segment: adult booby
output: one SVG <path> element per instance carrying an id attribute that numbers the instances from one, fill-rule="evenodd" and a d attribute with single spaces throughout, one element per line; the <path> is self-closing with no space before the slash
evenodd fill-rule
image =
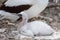
<path id="1" fill-rule="evenodd" d="M 7 12 L 14 13 L 21 13 L 19 12 L 23 11 L 28 15 L 29 19 L 36 16 L 44 10 L 48 4 L 49 3 L 48 0 L 14 0 L 10 1 L 12 0 L 8 0 L 4 2 L 0 9 L 1 10 L 3 10 Z"/>

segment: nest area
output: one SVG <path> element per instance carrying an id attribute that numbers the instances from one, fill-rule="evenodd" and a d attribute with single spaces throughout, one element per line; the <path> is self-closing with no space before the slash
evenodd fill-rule
<path id="1" fill-rule="evenodd" d="M 6 19 L 2 19 L 4 20 L 0 20 L 0 28 L 5 27 L 3 26 L 8 27 L 9 25 L 13 26 L 14 22 L 13 24 L 10 20 Z"/>
<path id="2" fill-rule="evenodd" d="M 60 5 L 59 4 L 51 3 L 50 3 L 46 9 L 41 13 L 40 14 L 38 17 L 36 17 L 29 19 L 29 22 L 37 20 L 39 20 L 47 22 L 51 27 L 52 25 L 52 28 L 58 31 L 60 31 Z M 3 28 L 7 28 L 10 32 L 10 30 L 13 31 L 11 30 L 16 30 L 17 28 L 15 24 L 17 23 L 14 23 L 7 19 L 2 19 L 4 20 L 0 20 L 0 29 Z M 9 40 L 16 40 L 13 38 L 9 38 Z M 56 5 L 56 6 L 55 7 L 55 5 Z M 40 17 L 40 15 L 41 15 L 41 16 Z M 8 32 L 7 31 L 7 33 L 8 33 Z"/>
<path id="3" fill-rule="evenodd" d="M 41 17 L 39 16 L 40 17 L 35 17 L 31 19 L 29 19 L 29 21 L 40 20 L 45 21 L 50 25 L 53 27 L 58 27 L 56 28 L 60 29 L 59 25 L 60 27 L 60 3 L 57 2 L 57 4 L 53 2 L 52 1 L 55 1 L 53 0 L 48 4 L 48 6 L 41 14 L 40 12 Z M 7 1 L 5 0 L 1 0 L 3 1 L 0 0 L 0 2 L 0 4 L 1 2 L 0 7 L 4 1 Z M 26 7 L 28 8 L 25 8 L 26 10 L 27 9 L 31 6 L 27 5 Z M 2 19 L 0 25 L 1 23 L 3 26 L 2 22 L 3 24 L 2 20 L 3 21 Z M 24 10 L 24 6 L 23 7 L 21 6 L 23 8 Z M 13 12 L 12 10 L 11 12 Z M 9 10 L 8 9 L 8 11 L 9 11 Z M 21 9 L 21 11 L 22 11 L 22 10 Z M 43 16 L 43 17 L 42 18 L 42 16 Z M 52 21 L 53 21 L 53 22 L 52 23 Z M 5 25 L 5 22 L 4 23 Z M 14 23 L 13 22 L 13 24 L 14 24 Z M 6 23 L 6 25 L 7 25 L 7 24 Z"/>

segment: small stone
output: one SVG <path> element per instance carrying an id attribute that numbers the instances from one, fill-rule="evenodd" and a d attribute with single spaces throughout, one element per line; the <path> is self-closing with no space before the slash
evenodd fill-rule
<path id="1" fill-rule="evenodd" d="M 34 38 L 26 36 L 22 35 L 20 36 L 20 40 L 32 40 Z"/>
<path id="2" fill-rule="evenodd" d="M 5 40 L 6 38 L 6 36 L 4 34 L 0 34 L 0 40 Z"/>
<path id="3" fill-rule="evenodd" d="M 32 38 L 28 37 L 27 38 L 23 38 L 20 40 L 32 40 Z"/>
<path id="4" fill-rule="evenodd" d="M 40 40 L 40 37 L 35 37 L 34 40 Z"/>
<path id="5" fill-rule="evenodd" d="M 58 13 L 59 18 L 60 17 L 60 13 Z"/>
<path id="6" fill-rule="evenodd" d="M 1 33 L 5 32 L 6 28 L 1 28 L 0 30 L 0 34 Z"/>

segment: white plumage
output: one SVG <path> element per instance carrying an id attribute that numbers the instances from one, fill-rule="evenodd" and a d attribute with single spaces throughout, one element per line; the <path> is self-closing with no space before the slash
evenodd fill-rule
<path id="1" fill-rule="evenodd" d="M 38 35 L 43 36 L 46 35 L 44 36 L 51 35 L 53 33 L 53 29 L 51 28 L 52 27 L 47 24 L 41 21 L 34 21 L 32 22 L 31 22 L 27 24 L 25 24 L 25 25 L 21 27 L 21 33 L 25 35 L 31 36 Z"/>
<path id="2" fill-rule="evenodd" d="M 47 1 L 49 0 L 36 0 L 38 1 L 34 0 L 36 1 L 32 3 L 34 3 L 32 6 L 32 7 L 25 11 L 23 12 L 27 13 L 27 14 L 29 18 L 29 19 L 33 17 L 38 16 L 47 6 L 49 2 Z"/>
<path id="3" fill-rule="evenodd" d="M 52 28 L 51 29 L 51 25 L 50 27 L 47 23 L 40 21 L 35 21 L 28 23 L 27 22 L 28 19 L 27 16 L 28 18 L 27 13 L 26 15 L 24 12 L 20 13 L 21 15 L 22 13 L 23 18 L 23 22 L 24 20 L 26 21 L 21 24 L 26 23 L 24 25 L 20 27 L 19 25 L 17 26 L 21 28 L 20 29 L 21 34 L 27 35 L 28 36 L 41 35 L 50 35 L 54 32 Z M 24 16 L 24 14 L 25 14 L 25 15 Z M 26 16 L 26 17 L 25 18 L 25 16 Z"/>
<path id="4" fill-rule="evenodd" d="M 25 5 L 29 4 L 27 5 L 32 5 L 32 7 L 27 10 L 23 11 L 28 15 L 28 19 L 29 19 L 36 16 L 44 10 L 48 4 L 48 0 L 8 0 L 3 4 L 6 6 L 12 7 L 15 6 Z M 2 14 L 7 17 L 3 17 L 6 18 L 10 19 L 14 21 L 16 20 L 14 19 L 18 19 L 18 16 L 14 15 L 16 16 L 11 16 L 13 15 L 8 12 L 4 11 L 2 11 L 0 9 L 0 13 L 2 16 Z M 9 15 L 10 15 L 10 16 L 9 17 Z M 3 19 L 3 18 L 2 17 L 2 19 Z"/>
<path id="5" fill-rule="evenodd" d="M 48 37 L 47 35 L 49 35 L 52 34 L 55 31 L 47 24 L 45 22 L 42 22 L 42 21 L 33 21 L 33 22 L 27 23 L 27 20 L 38 15 L 38 14 L 42 12 L 46 7 L 48 5 L 48 0 L 8 0 L 6 3 L 4 3 L 5 4 L 5 6 L 13 7 L 13 6 L 26 5 L 28 4 L 28 5 L 32 5 L 32 7 L 27 10 L 24 11 L 25 13 L 22 14 L 23 15 L 23 21 L 21 23 L 19 23 L 20 25 L 18 25 L 18 27 L 20 29 L 20 32 L 25 35 L 27 35 L 27 36 L 34 36 L 34 35 L 46 35 L 47 37 L 43 37 L 43 38 L 47 38 L 47 39 L 49 38 L 50 40 L 51 38 L 57 38 L 57 37 L 60 37 L 59 35 L 58 36 L 57 35 L 55 36 L 56 33 L 53 36 L 50 36 Z M 25 25 L 22 25 L 21 29 L 20 28 L 21 23 Z M 1 14 L 4 13 L 3 16 L 5 14 L 4 12 L 0 12 Z M 20 35 L 17 35 L 18 38 Z M 8 18 L 12 18 L 7 16 Z M 27 17 L 26 15 L 28 15 Z M 6 15 L 8 14 L 8 13 Z M 25 14 L 26 13 L 26 15 Z M 10 15 L 10 14 L 9 14 Z M 13 17 L 13 16 L 12 16 Z"/>
<path id="6" fill-rule="evenodd" d="M 30 4 L 32 4 L 30 3 L 34 0 L 14 0 L 10 1 L 12 0 L 7 0 L 7 2 L 3 4 L 5 4 L 5 6 L 11 6 L 9 7 L 16 6 L 23 5 Z"/>
<path id="7" fill-rule="evenodd" d="M 44 10 L 48 4 L 49 3 L 48 0 L 11 0 L 13 1 L 9 0 L 3 4 L 5 4 L 5 6 L 13 7 L 14 6 L 24 5 L 28 5 L 26 4 L 31 5 L 33 6 L 27 10 L 23 11 L 26 12 L 29 18 L 29 19 L 36 16 Z"/>
<path id="8" fill-rule="evenodd" d="M 13 22 L 17 20 L 19 17 L 20 16 L 17 16 L 8 12 L 1 10 L 0 11 L 0 20 L 5 19 L 3 18 L 9 19 Z"/>

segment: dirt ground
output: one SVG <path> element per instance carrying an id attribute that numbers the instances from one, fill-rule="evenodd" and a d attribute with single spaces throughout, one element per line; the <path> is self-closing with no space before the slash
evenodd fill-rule
<path id="1" fill-rule="evenodd" d="M 36 20 L 40 20 L 48 23 L 54 30 L 59 31 L 60 31 L 60 3 L 55 3 L 51 2 L 53 3 L 49 3 L 47 8 L 41 13 L 40 14 L 38 17 L 35 17 L 29 20 L 29 22 L 32 21 Z M 16 26 L 14 25 L 10 25 L 12 24 L 8 25 L 8 23 L 9 21 L 5 19 L 6 20 L 0 20 L 0 29 L 5 29 L 6 31 L 0 33 L 0 40 L 14 40 L 16 39 L 12 38 L 7 39 L 7 36 L 6 39 L 4 39 L 6 38 L 4 37 L 8 35 L 11 36 L 9 35 L 11 31 L 14 30 L 15 31 L 16 30 Z M 56 39 L 59 40 L 60 40 L 60 39 Z M 1 4 L 1 3 L 0 2 L 0 4 Z M 14 22 L 14 24 L 15 24 L 15 23 Z"/>

